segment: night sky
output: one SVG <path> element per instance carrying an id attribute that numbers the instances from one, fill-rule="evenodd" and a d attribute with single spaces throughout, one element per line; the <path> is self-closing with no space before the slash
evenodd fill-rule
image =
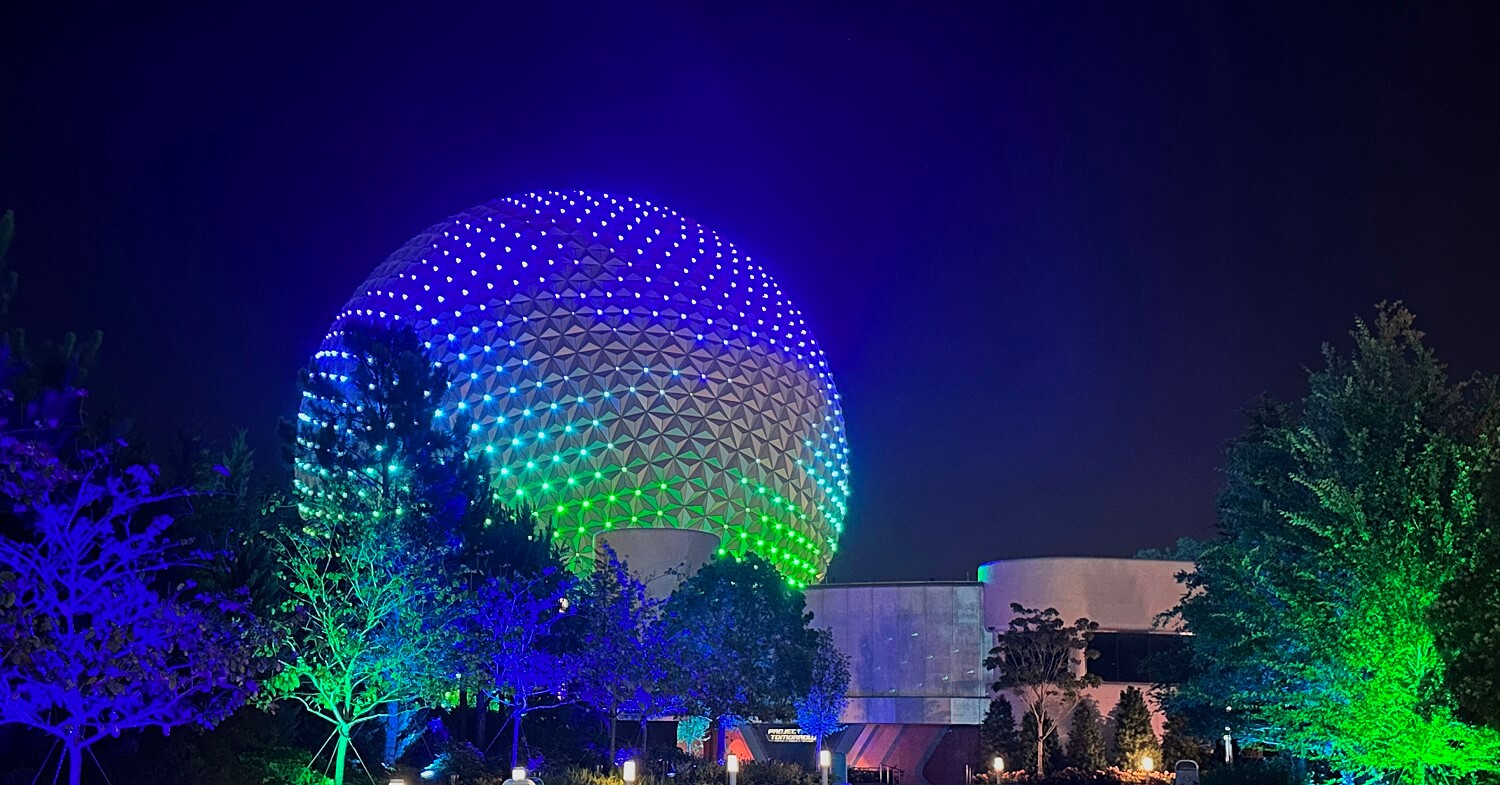
<path id="1" fill-rule="evenodd" d="M 45 2 L 0 11 L 0 206 L 18 214 L 12 262 L 23 278 L 14 320 L 39 335 L 97 327 L 106 333 L 91 406 L 132 415 L 143 438 L 162 448 L 194 420 L 215 437 L 248 426 L 268 471 L 274 469 L 275 421 L 296 411 L 295 377 L 338 309 L 374 266 L 426 225 L 489 199 L 527 190 L 589 188 L 663 202 L 727 235 L 765 263 L 809 316 L 842 390 L 853 453 L 853 509 L 832 577 L 842 581 L 965 577 L 983 560 L 1042 555 L 1121 555 L 1212 531 L 1222 445 L 1241 428 L 1240 409 L 1262 393 L 1291 398 L 1324 340 L 1343 341 L 1353 319 L 1384 299 L 1405 299 L 1455 372 L 1500 371 L 1500 101 L 1496 17 L 1434 5 L 993 3 L 880 10 L 870 4 L 769 7 L 754 3 L 405 3 L 415 14 L 198 2 L 168 13 Z"/>

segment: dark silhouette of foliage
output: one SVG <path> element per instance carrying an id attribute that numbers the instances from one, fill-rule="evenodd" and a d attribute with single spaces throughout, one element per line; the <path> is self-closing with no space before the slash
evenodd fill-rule
<path id="1" fill-rule="evenodd" d="M 806 612 L 804 598 L 765 560 L 752 554 L 738 559 L 724 558 L 710 563 L 678 587 L 666 604 L 666 626 L 686 677 L 685 701 L 689 712 L 714 719 L 717 756 L 723 758 L 725 727 L 741 719 L 784 720 L 795 717 L 794 701 L 808 692 L 817 637 L 807 626 L 812 616 Z"/>
<path id="2" fill-rule="evenodd" d="M 1012 691 L 1022 700 L 1025 716 L 1031 717 L 1031 727 L 1041 732 L 1028 743 L 1035 773 L 1046 772 L 1044 743 L 1057 732 L 1055 722 L 1069 717 L 1083 697 L 1082 690 L 1099 684 L 1099 676 L 1086 672 L 1085 663 L 1099 654 L 1088 647 L 1097 624 L 1083 617 L 1066 626 L 1055 608 L 1037 610 L 1012 603 L 1011 610 L 1015 615 L 1006 629 L 997 635 L 997 642 L 983 664 L 998 676 L 992 687 L 993 692 Z M 1048 705 L 1058 706 L 1054 721 L 1048 722 Z"/>
<path id="3" fill-rule="evenodd" d="M 1153 727 L 1151 713 L 1142 691 L 1130 685 L 1122 691 L 1119 702 L 1111 712 L 1111 720 L 1115 730 L 1111 746 L 1110 760 L 1113 765 L 1124 769 L 1140 768 L 1144 757 L 1150 756 L 1156 764 L 1161 764 L 1160 744 Z"/>
<path id="4" fill-rule="evenodd" d="M 1040 763 L 1033 759 L 1028 763 L 1038 766 L 1032 772 L 1038 774 L 1046 774 L 1055 772 L 1065 767 L 1067 763 L 1056 724 L 1049 715 L 1041 714 L 1041 734 L 1038 733 L 1037 715 L 1029 712 L 1023 715 L 1018 733 L 1020 747 L 1029 753 L 1034 750 L 1041 750 Z"/>
<path id="5" fill-rule="evenodd" d="M 1000 756 L 1007 768 L 1020 768 L 1023 751 L 1011 703 L 1003 695 L 992 698 L 980 727 L 980 742 L 981 756 L 984 770 L 991 770 L 994 757 Z"/>
<path id="6" fill-rule="evenodd" d="M 1107 762 L 1103 731 L 1103 719 L 1095 702 L 1091 699 L 1085 698 L 1074 712 L 1071 719 L 1066 752 L 1069 766 L 1087 771 L 1095 771 L 1103 769 Z"/>

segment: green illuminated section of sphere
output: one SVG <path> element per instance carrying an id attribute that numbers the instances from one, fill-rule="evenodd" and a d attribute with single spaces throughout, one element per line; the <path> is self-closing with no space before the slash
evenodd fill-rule
<path id="1" fill-rule="evenodd" d="M 336 319 L 313 363 L 322 373 L 339 373 L 341 324 L 350 319 L 388 319 L 413 326 L 435 362 L 449 369 L 450 386 L 433 411 L 434 421 L 470 422 L 471 452 L 490 466 L 493 490 L 502 498 L 526 503 L 553 521 L 555 535 L 576 560 L 592 559 L 598 534 L 625 527 L 694 528 L 718 535 L 721 554 L 759 553 L 798 586 L 820 579 L 836 548 L 848 506 L 848 449 L 839 398 L 823 354 L 802 317 L 766 270 L 730 242 L 667 208 L 618 196 L 547 192 L 497 200 L 461 213 L 424 231 L 375 270 Z"/>

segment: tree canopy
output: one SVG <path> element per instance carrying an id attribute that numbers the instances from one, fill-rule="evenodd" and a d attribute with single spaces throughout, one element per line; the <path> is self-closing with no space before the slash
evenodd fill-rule
<path id="1" fill-rule="evenodd" d="M 1398 306 L 1382 306 L 1374 323 L 1356 322 L 1351 352 L 1324 346 L 1322 367 L 1309 372 L 1307 395 L 1293 404 L 1263 403 L 1251 412 L 1246 430 L 1227 450 L 1225 489 L 1219 500 L 1219 539 L 1207 545 L 1185 580 L 1188 592 L 1177 611 L 1191 633 L 1192 677 L 1169 702 L 1203 708 L 1243 739 L 1274 746 L 1362 776 L 1396 776 L 1411 783 L 1496 769 L 1500 735 L 1459 719 L 1432 617 L 1436 602 L 1453 580 L 1475 569 L 1478 547 L 1493 536 L 1497 412 L 1494 379 L 1478 378 L 1456 384 L 1414 327 L 1412 314 Z"/>

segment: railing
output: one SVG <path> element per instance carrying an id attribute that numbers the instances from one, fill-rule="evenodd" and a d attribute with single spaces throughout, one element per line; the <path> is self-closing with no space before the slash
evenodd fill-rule
<path id="1" fill-rule="evenodd" d="M 851 767 L 847 770 L 848 782 L 852 785 L 868 785 L 874 783 L 882 783 L 886 785 L 900 785 L 902 778 L 903 770 L 895 767 L 883 766 L 876 768 L 863 768 Z"/>

